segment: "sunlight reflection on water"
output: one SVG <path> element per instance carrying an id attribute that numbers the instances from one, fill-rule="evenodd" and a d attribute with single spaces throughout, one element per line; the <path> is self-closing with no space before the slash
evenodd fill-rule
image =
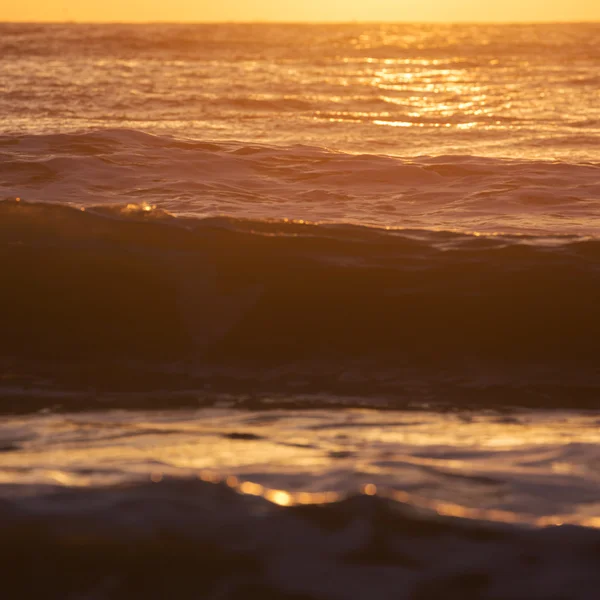
<path id="1" fill-rule="evenodd" d="M 146 478 L 159 484 L 166 477 L 198 477 L 206 482 L 223 483 L 243 494 L 261 496 L 279 505 L 332 502 L 356 492 L 386 497 L 444 515 L 538 524 L 577 523 L 600 527 L 598 516 L 590 512 L 600 484 L 600 433 L 596 414 L 542 413 L 517 413 L 506 417 L 479 413 L 440 414 L 424 412 L 376 412 L 368 410 L 247 412 L 213 409 L 194 412 L 135 413 L 121 412 L 7 418 L 1 429 L 2 441 L 17 440 L 18 448 L 3 455 L 0 477 L 3 483 L 73 486 L 100 486 Z"/>

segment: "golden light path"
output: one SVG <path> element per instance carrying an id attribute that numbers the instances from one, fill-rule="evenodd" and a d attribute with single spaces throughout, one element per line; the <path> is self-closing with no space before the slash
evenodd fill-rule
<path id="1" fill-rule="evenodd" d="M 565 525 L 569 524 L 596 528 L 600 528 L 600 517 L 579 517 L 571 515 L 551 515 L 542 517 L 526 514 L 518 514 L 507 511 L 471 508 L 452 503 L 435 501 L 418 495 L 400 491 L 387 489 L 378 491 L 375 484 L 369 483 L 362 487 L 362 493 L 369 496 L 379 495 L 416 508 L 423 509 L 436 513 L 440 516 L 463 518 L 472 520 L 531 525 L 540 527 Z M 347 495 L 334 492 L 310 493 L 306 492 L 292 493 L 282 490 L 267 488 L 259 484 L 248 481 L 240 481 L 234 476 L 222 477 L 208 472 L 199 474 L 199 478 L 205 481 L 213 483 L 224 483 L 242 494 L 261 496 L 270 502 L 282 506 L 288 506 L 304 504 L 323 504 L 341 501 Z M 152 479 L 156 482 L 162 481 L 162 477 Z"/>
<path id="2" fill-rule="evenodd" d="M 4 453 L 0 468 L 0 484 L 98 487 L 148 481 L 160 484 L 175 478 L 192 478 L 229 487 L 241 494 L 258 496 L 280 506 L 337 502 L 356 493 L 383 497 L 442 516 L 539 526 L 569 524 L 600 527 L 600 502 L 591 502 L 600 484 L 598 461 L 600 438 L 597 414 L 544 413 L 489 414 L 443 414 L 417 411 L 380 413 L 368 410 L 277 410 L 248 412 L 225 409 L 206 409 L 195 411 L 144 413 L 115 411 L 98 413 L 7 418 L 0 426 L 0 442 L 15 448 Z"/>

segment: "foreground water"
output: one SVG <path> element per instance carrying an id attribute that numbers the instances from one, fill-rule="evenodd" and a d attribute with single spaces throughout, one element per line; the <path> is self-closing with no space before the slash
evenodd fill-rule
<path id="1" fill-rule="evenodd" d="M 73 414 L 44 414 L 6 419 L 0 430 L 3 446 L 1 523 L 5 542 L 3 585 L 27 598 L 49 590 L 53 597 L 161 598 L 168 593 L 180 597 L 273 598 L 449 598 L 594 598 L 599 580 L 597 571 L 599 526 L 598 414 L 569 412 L 500 414 L 494 411 L 446 414 L 417 409 L 408 413 L 323 407 L 333 400 L 321 397 L 318 410 L 289 410 L 282 399 L 265 399 L 262 409 L 238 410 L 234 397 L 222 397 L 219 408 L 165 412 L 95 411 Z M 36 562 L 37 580 L 26 577 L 30 561 Z"/>
<path id="2" fill-rule="evenodd" d="M 0 525 L 3 529 L 3 586 L 16 597 L 97 598 L 445 598 L 595 598 L 598 590 L 600 326 L 600 177 L 597 24 L 528 26 L 355 25 L 339 26 L 95 26 L 2 24 L 0 28 L 0 328 Z"/>

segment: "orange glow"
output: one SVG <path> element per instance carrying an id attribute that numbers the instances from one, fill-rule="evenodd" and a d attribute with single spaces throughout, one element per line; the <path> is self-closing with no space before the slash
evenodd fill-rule
<path id="1" fill-rule="evenodd" d="M 278 2 L 274 0 L 226 0 L 217 3 L 204 0 L 172 0 L 166 3 L 161 0 L 131 0 L 125 3 L 120 0 L 64 0 L 50 3 L 45 0 L 23 0 L 19 2 L 4 2 L 0 7 L 0 21 L 182 21 L 313 21 L 346 22 L 351 21 L 484 22 L 591 21 L 600 20 L 600 3 L 595 0 L 531 0 L 525 3 L 518 0 L 492 0 L 486 3 L 475 0 L 423 0 L 419 2 L 399 2 L 395 0 L 348 1 L 336 0 L 305 0 L 301 2 Z"/>
<path id="2" fill-rule="evenodd" d="M 30 445 L 5 455 L 0 473 L 0 483 L 11 484 L 24 480 L 30 483 L 70 487 L 113 486 L 146 474 L 147 481 L 161 485 L 180 477 L 196 477 L 208 483 L 224 485 L 241 494 L 259 497 L 282 507 L 336 502 L 357 493 L 389 499 L 444 516 L 544 526 L 563 523 L 600 527 L 597 509 L 575 503 L 567 512 L 559 505 L 532 513 L 534 492 L 529 505 L 505 509 L 506 499 L 520 494 L 520 483 L 530 476 L 544 494 L 550 485 L 594 485 L 591 463 L 561 451 L 572 443 L 598 445 L 600 434 L 595 415 L 560 414 L 517 415 L 512 419 L 480 415 L 464 421 L 453 415 L 414 412 L 390 414 L 385 428 L 372 411 L 347 410 L 334 417 L 326 411 L 303 413 L 252 429 L 244 413 L 208 411 L 197 415 L 184 414 L 180 420 L 144 414 L 127 417 L 122 424 L 106 416 L 117 441 L 86 440 L 88 421 L 71 415 L 35 418 L 35 434 Z M 306 483 L 345 468 L 361 474 L 355 485 L 343 485 L 338 489 L 287 489 L 278 474 L 290 472 Z M 408 468 L 414 473 L 439 474 L 439 486 L 420 492 L 401 489 L 403 482 L 398 470 Z M 235 440 L 218 435 L 223 431 L 230 431 L 238 418 L 245 424 L 241 431 L 263 435 L 259 440 Z M 446 477 L 470 483 L 474 496 L 463 503 L 462 493 L 453 498 Z M 507 495 L 497 501 L 488 493 L 488 483 L 476 483 L 481 475 L 503 483 Z M 65 434 L 82 441 L 72 446 L 48 441 Z M 19 430 L 26 421 L 18 417 L 5 420 L 7 428 Z M 338 455 L 343 449 L 354 453 L 355 459 L 343 466 Z M 263 474 L 262 484 L 253 480 L 246 467 Z M 96 472 L 85 466 L 98 464 L 113 468 Z M 352 427 L 352 437 L 340 437 L 349 423 Z M 456 448 L 456 455 L 435 449 Z M 329 426 L 314 429 L 318 422 Z M 384 449 L 386 461 L 379 460 Z M 95 417 L 101 426 L 103 417 Z"/>
<path id="3" fill-rule="evenodd" d="M 367 495 L 375 495 L 377 491 L 377 489 L 375 485 L 371 483 L 364 485 L 364 494 Z"/>
<path id="4" fill-rule="evenodd" d="M 272 502 L 281 506 L 288 506 L 292 504 L 292 498 L 290 494 L 284 491 L 280 490 L 269 490 L 265 493 L 264 497 L 268 500 Z"/>
<path id="5" fill-rule="evenodd" d="M 249 495 L 254 495 L 258 496 L 263 495 L 264 489 L 262 485 L 247 481 L 238 486 L 241 493 Z"/>
<path id="6" fill-rule="evenodd" d="M 226 478 L 226 483 L 229 487 L 233 487 L 233 488 L 237 487 L 237 486 L 239 482 L 237 477 L 231 475 Z"/>

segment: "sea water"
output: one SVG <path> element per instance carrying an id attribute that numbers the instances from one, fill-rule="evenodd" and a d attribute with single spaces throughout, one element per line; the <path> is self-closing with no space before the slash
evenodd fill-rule
<path id="1" fill-rule="evenodd" d="M 139 598 L 596 598 L 598 588 L 600 327 L 600 57 L 598 25 L 1 25 L 0 30 L 0 411 L 0 528 L 3 532 L 3 585 L 14 597 Z"/>

